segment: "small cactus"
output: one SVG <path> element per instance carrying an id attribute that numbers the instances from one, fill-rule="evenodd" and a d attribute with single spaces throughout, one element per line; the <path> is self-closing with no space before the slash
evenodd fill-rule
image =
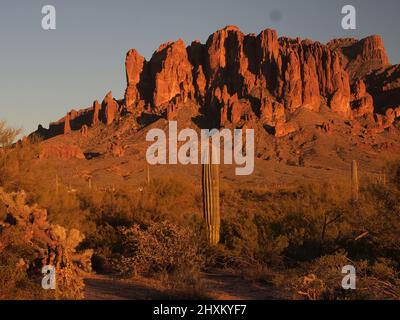
<path id="1" fill-rule="evenodd" d="M 356 160 L 353 160 L 352 164 L 351 173 L 351 182 L 352 196 L 352 200 L 354 201 L 358 201 L 359 197 L 359 189 L 358 170 L 358 165 Z"/>
<path id="2" fill-rule="evenodd" d="M 219 182 L 219 164 L 212 164 L 210 160 L 210 164 L 202 164 L 202 179 L 203 201 L 203 206 L 204 216 L 206 224 L 207 234 L 208 240 L 211 245 L 215 245 L 219 243 L 220 239 L 220 205 Z"/>

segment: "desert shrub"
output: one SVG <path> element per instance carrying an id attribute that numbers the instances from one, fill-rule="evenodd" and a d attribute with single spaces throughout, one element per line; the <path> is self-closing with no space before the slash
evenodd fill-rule
<path id="1" fill-rule="evenodd" d="M 207 285 L 202 275 L 198 272 L 193 272 L 189 270 L 182 270 L 179 272 L 175 272 L 172 274 L 163 274 L 161 278 L 161 282 L 164 289 L 164 293 L 169 299 L 180 300 L 178 299 L 193 300 L 209 300 L 212 298 L 209 293 Z"/>
<path id="2" fill-rule="evenodd" d="M 335 249 L 335 245 L 340 233 L 346 211 L 346 203 L 340 195 L 340 191 L 330 186 L 305 185 L 293 190 L 286 190 L 273 191 L 261 188 L 232 190 L 228 190 L 223 193 L 222 200 L 223 212 L 221 236 L 222 244 L 231 254 L 243 258 L 248 261 L 254 260 L 275 265 L 280 265 L 284 258 L 296 261 L 307 261 Z"/>
<path id="3" fill-rule="evenodd" d="M 152 180 L 150 186 L 144 189 L 144 190 L 141 194 L 139 205 L 136 210 L 144 212 L 153 220 L 159 221 L 166 220 L 176 223 L 185 224 L 189 217 L 190 217 L 201 212 L 201 202 L 195 201 L 199 197 L 200 189 L 195 189 L 192 183 L 182 180 L 174 178 L 158 178 Z"/>
<path id="4" fill-rule="evenodd" d="M 69 229 L 74 228 L 78 229 L 86 233 L 90 231 L 94 228 L 94 224 L 90 222 L 88 218 L 90 211 L 82 209 L 81 203 L 76 194 L 70 193 L 67 192 L 66 188 L 60 187 L 58 192 L 56 193 L 53 186 L 43 185 L 35 193 L 30 195 L 30 203 L 38 203 L 43 207 L 47 208 L 48 218 L 51 223 L 62 225 L 64 227 Z"/>
<path id="5" fill-rule="evenodd" d="M 17 129 L 9 126 L 4 120 L 0 120 L 0 147 L 4 148 L 8 146 L 12 143 L 13 143 L 16 138 L 22 131 L 22 129 Z"/>
<path id="6" fill-rule="evenodd" d="M 134 224 L 145 226 L 155 221 L 159 222 L 165 220 L 181 224 L 185 224 L 196 214 L 200 211 L 194 200 L 194 187 L 177 180 L 169 178 L 170 179 L 153 179 L 150 186 L 142 187 L 124 187 L 111 192 L 95 190 L 80 192 L 77 196 L 81 205 L 80 209 L 84 211 L 89 211 L 91 219 L 98 225 L 104 224 L 108 224 L 114 227 L 123 226 L 130 226 Z"/>
<path id="7" fill-rule="evenodd" d="M 399 260 L 400 218 L 398 201 L 399 189 L 393 184 L 382 186 L 370 183 L 364 185 L 361 191 L 360 201 L 356 204 L 351 203 L 346 195 L 346 189 L 339 185 L 304 185 L 290 191 L 278 191 L 274 192 L 260 189 L 250 190 L 240 190 L 235 193 L 235 199 L 229 199 L 224 194 L 224 214 L 222 230 L 223 245 L 233 252 L 239 252 L 243 246 L 255 251 L 252 256 L 268 263 L 279 261 L 279 256 L 294 261 L 309 261 L 335 251 L 340 248 L 345 249 L 352 258 L 365 258 L 374 259 L 382 256 Z"/>
<path id="8" fill-rule="evenodd" d="M 33 279 L 28 276 L 26 261 L 32 261 L 35 257 L 35 252 L 25 242 L 23 236 L 23 230 L 16 229 L 1 235 L 0 240 L 0 300 L 29 299 L 40 299 L 49 298 L 52 296 L 41 288 L 39 279 Z"/>
<path id="9" fill-rule="evenodd" d="M 253 222 L 253 218 L 251 214 L 242 211 L 238 211 L 235 216 L 228 216 L 222 218 L 221 227 L 221 242 L 225 247 L 227 249 L 232 252 L 232 254 L 240 256 L 253 256 L 257 248 L 257 230 L 256 226 Z"/>
<path id="10" fill-rule="evenodd" d="M 386 257 L 400 262 L 400 208 L 398 201 L 400 194 L 400 190 L 395 184 L 383 185 L 378 185 L 370 183 L 364 186 L 362 194 L 362 200 L 356 205 L 352 207 L 352 213 L 347 216 L 346 220 L 349 225 L 349 235 L 344 244 L 351 255 L 370 259 L 376 257 Z M 366 236 L 359 240 L 355 241 L 353 239 L 365 232 Z"/>
<path id="11" fill-rule="evenodd" d="M 202 266 L 202 258 L 199 254 L 199 250 L 198 245 L 193 233 L 188 229 L 166 222 L 152 224 L 146 229 L 142 229 L 139 225 L 135 225 L 129 228 L 121 228 L 123 252 L 120 259 L 116 262 L 117 268 L 125 274 L 135 274 L 152 275 L 164 273 L 171 274 L 177 274 L 183 272 L 195 273 L 199 271 Z"/>
<path id="12" fill-rule="evenodd" d="M 397 272 L 390 266 L 392 262 L 385 259 L 379 259 L 381 262 L 372 264 L 365 260 L 353 261 L 348 259 L 347 255 L 343 250 L 332 255 L 323 256 L 311 262 L 309 266 L 302 266 L 308 273 L 298 278 L 289 284 L 293 287 L 295 298 L 314 300 L 340 300 L 389 299 L 400 299 L 399 281 Z M 341 285 L 344 274 L 340 273 L 345 265 L 353 265 L 356 269 L 356 290 L 344 290 Z"/>
<path id="13" fill-rule="evenodd" d="M 50 293 L 43 290 L 40 285 L 40 281 L 32 281 L 28 276 L 26 272 L 22 267 L 17 264 L 14 264 L 9 261 L 5 261 L 10 257 L 0 253 L 0 300 L 39 299 L 49 299 L 52 297 Z"/>
<path id="14" fill-rule="evenodd" d="M 37 177 L 32 170 L 32 163 L 33 159 L 37 158 L 39 153 L 39 145 L 37 140 L 33 139 L 31 140 L 27 140 L 22 143 L 18 143 L 11 147 L 2 149 L 0 153 L 0 186 L 1 186 L 11 191 L 15 191 L 23 189 L 28 190 L 34 189 L 38 180 Z"/>
<path id="15" fill-rule="evenodd" d="M 341 272 L 343 267 L 350 264 L 345 253 L 341 252 L 333 255 L 322 256 L 311 263 L 308 267 L 304 266 L 308 273 L 293 281 L 292 285 L 294 286 L 296 295 L 300 298 L 311 300 L 328 300 L 345 299 L 347 291 L 344 290 L 341 286 L 342 280 L 344 276 Z"/>
<path id="16" fill-rule="evenodd" d="M 9 243 L 0 253 L 0 299 L 9 299 L 13 300 L 18 299 L 75 299 L 82 298 L 83 280 L 77 269 L 72 266 L 72 261 L 62 267 L 57 269 L 56 278 L 56 290 L 44 290 L 41 286 L 42 275 L 40 268 L 36 268 L 39 256 L 37 249 L 30 244 L 25 242 L 26 232 L 15 227 L 15 229 L 7 230 L 6 234 L 3 233 L 0 238 L 1 243 Z"/>

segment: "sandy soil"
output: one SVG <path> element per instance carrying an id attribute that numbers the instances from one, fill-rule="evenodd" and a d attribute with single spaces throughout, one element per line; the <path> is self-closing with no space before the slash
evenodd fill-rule
<path id="1" fill-rule="evenodd" d="M 168 299 L 170 298 L 158 281 L 150 279 L 139 278 L 131 280 L 118 279 L 114 277 L 102 275 L 88 275 L 85 279 L 85 300 L 145 300 Z M 216 300 L 271 300 L 278 299 L 282 296 L 277 290 L 269 286 L 243 279 L 239 277 L 227 274 L 205 274 L 204 279 L 206 290 L 206 295 L 211 297 Z"/>

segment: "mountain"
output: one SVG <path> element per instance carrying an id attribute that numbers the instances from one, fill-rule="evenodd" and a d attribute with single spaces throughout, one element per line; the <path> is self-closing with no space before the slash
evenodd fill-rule
<path id="1" fill-rule="evenodd" d="M 389 65 L 383 42 L 379 36 L 372 36 L 358 41 L 354 39 L 336 39 L 325 45 L 309 40 L 278 38 L 276 31 L 267 29 L 256 35 L 252 34 L 244 35 L 237 27 L 229 26 L 212 34 L 204 45 L 196 40 L 188 48 L 181 39 L 163 44 L 156 50 L 149 62 L 133 48 L 127 53 L 125 62 L 127 86 L 124 99 L 116 101 L 109 92 L 101 105 L 95 101 L 92 108 L 80 111 L 70 111 L 66 117 L 57 122 L 51 124 L 48 132 L 42 128 L 38 132 L 47 137 L 68 131 L 69 125 L 64 125 L 65 120 L 72 123 L 72 128 L 76 130 L 85 125 L 90 126 L 100 121 L 110 125 L 118 114 L 130 113 L 140 115 L 146 113 L 172 118 L 175 112 L 189 101 L 196 103 L 201 110 L 218 124 L 231 123 L 235 125 L 248 118 L 255 118 L 262 123 L 275 127 L 278 123 L 284 123 L 288 117 L 300 108 L 316 111 L 320 110 L 321 105 L 325 105 L 344 118 L 353 119 L 378 112 L 382 114 L 400 105 L 400 67 Z"/>
<path id="2" fill-rule="evenodd" d="M 182 39 L 160 45 L 148 62 L 134 48 L 128 51 L 125 61 L 127 86 L 124 97 L 117 99 L 109 91 L 101 103 L 94 101 L 93 106 L 80 110 L 71 110 L 60 120 L 50 124 L 49 129 L 40 126 L 34 134 L 44 139 L 41 159 L 95 159 L 104 163 L 106 156 L 136 158 L 144 157 L 144 132 L 154 126 L 166 126 L 166 120 L 177 119 L 180 127 L 204 128 L 209 127 L 246 128 L 251 127 L 256 129 L 256 147 L 257 157 L 263 164 L 270 161 L 292 167 L 336 169 L 346 170 L 351 159 L 357 158 L 373 173 L 382 165 L 383 154 L 387 153 L 389 158 L 395 158 L 399 148 L 398 120 L 400 116 L 400 66 L 390 65 L 382 40 L 377 34 L 361 40 L 351 39 L 335 39 L 326 44 L 305 39 L 278 38 L 276 31 L 267 29 L 258 34 L 243 34 L 236 26 L 228 26 L 211 34 L 205 44 L 195 40 L 188 47 Z M 89 166 L 86 171 L 94 171 L 93 167 Z"/>

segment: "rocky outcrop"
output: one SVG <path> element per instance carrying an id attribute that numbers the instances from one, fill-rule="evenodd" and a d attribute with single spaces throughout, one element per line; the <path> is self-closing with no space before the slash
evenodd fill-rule
<path id="1" fill-rule="evenodd" d="M 153 91 L 152 96 L 152 103 L 156 108 L 169 102 L 177 96 L 181 96 L 184 102 L 189 98 L 194 98 L 194 91 L 192 73 L 192 66 L 189 61 L 184 41 L 180 39 L 177 41 L 164 44 L 160 46 L 153 56 L 149 63 Z"/>
<path id="2" fill-rule="evenodd" d="M 91 122 L 91 126 L 94 126 L 98 124 L 100 120 L 100 116 L 101 106 L 97 100 L 95 100 L 93 104 L 93 114 Z"/>
<path id="3" fill-rule="evenodd" d="M 110 92 L 108 92 L 104 99 L 102 103 L 102 111 L 105 123 L 108 125 L 111 125 L 115 119 L 117 115 L 118 111 L 118 104 L 113 98 L 111 90 Z"/>
<path id="4" fill-rule="evenodd" d="M 75 122 L 71 113 L 71 130 L 77 130 L 84 124 L 93 126 L 100 120 L 110 126 L 120 114 L 131 113 L 134 117 L 141 118 L 140 124 L 147 124 L 145 119 L 156 119 L 161 116 L 171 120 L 186 106 L 196 104 L 199 110 L 209 122 L 208 126 L 244 126 L 246 122 L 256 120 L 281 132 L 285 132 L 283 124 L 298 110 L 302 108 L 316 112 L 320 111 L 321 106 L 327 106 L 344 119 L 352 119 L 378 112 L 384 114 L 387 109 L 400 105 L 400 66 L 389 66 L 382 39 L 378 36 L 371 36 L 361 40 L 349 39 L 336 39 L 325 45 L 319 42 L 284 37 L 278 38 L 276 31 L 267 29 L 258 34 L 243 34 L 236 26 L 228 26 L 211 34 L 205 43 L 194 41 L 187 47 L 182 39 L 161 45 L 148 61 L 134 49 L 128 51 L 125 62 L 127 85 L 124 99 L 121 103 L 114 99 L 111 92 L 105 97 L 100 110 L 99 104 L 95 102 L 91 110 L 92 118 L 90 123 L 82 121 Z"/>
<path id="5" fill-rule="evenodd" d="M 374 71 L 382 68 L 386 68 L 389 64 L 388 57 L 386 53 L 383 41 L 381 37 L 377 35 L 373 35 L 365 38 L 359 41 L 355 39 L 336 39 L 329 42 L 327 46 L 331 49 L 341 53 L 343 64 L 349 74 L 350 78 L 362 78 Z"/>
<path id="6" fill-rule="evenodd" d="M 360 117 L 365 115 L 372 114 L 374 111 L 373 99 L 371 95 L 367 92 L 365 84 L 363 80 L 357 80 L 352 87 L 352 99 L 351 106 L 353 113 L 354 117 Z"/>
<path id="7" fill-rule="evenodd" d="M 263 123 L 273 127 L 279 122 L 285 122 L 285 111 L 284 106 L 283 104 L 278 102 L 270 97 L 267 97 L 262 99 L 261 103 L 260 112 L 260 117 Z"/>
<path id="8" fill-rule="evenodd" d="M 237 27 L 229 26 L 212 34 L 204 45 L 195 40 L 187 49 L 182 40 L 163 44 L 156 52 L 148 63 L 149 67 L 144 69 L 146 62 L 133 49 L 127 55 L 128 94 L 125 98 L 127 107 L 133 100 L 146 96 L 154 108 L 167 109 L 168 104 L 178 96 L 182 97 L 181 101 L 185 103 L 189 99 L 194 100 L 208 112 L 220 118 L 220 123 L 230 122 L 235 123 L 247 116 L 243 114 L 245 108 L 241 108 L 242 100 L 247 100 L 256 116 L 271 124 L 285 119 L 285 114 L 290 114 L 303 107 L 317 112 L 322 104 L 327 104 L 336 112 L 345 117 L 352 117 L 350 103 L 351 99 L 350 78 L 341 62 L 342 56 L 338 49 L 307 40 L 279 38 L 274 30 L 264 30 L 258 35 L 244 35 Z M 371 55 L 377 55 L 369 40 L 365 40 L 361 45 L 360 54 L 364 60 Z M 141 92 L 139 88 L 147 88 L 150 92 Z M 145 79 L 141 87 L 139 79 Z M 384 60 L 383 52 L 380 58 Z"/>
<path id="9" fill-rule="evenodd" d="M 42 160 L 48 159 L 59 160 L 81 159 L 85 159 L 85 156 L 81 149 L 77 146 L 72 145 L 68 144 L 42 144 L 41 149 L 39 155 L 39 159 Z"/>
<path id="10" fill-rule="evenodd" d="M 287 135 L 295 132 L 298 131 L 299 127 L 296 123 L 290 122 L 278 122 L 276 126 L 275 127 L 275 136 L 278 137 L 283 137 Z"/>
<path id="11" fill-rule="evenodd" d="M 65 116 L 64 127 L 63 133 L 66 134 L 67 134 L 71 132 L 70 117 L 70 113 L 67 113 L 66 118 Z"/>
<path id="12" fill-rule="evenodd" d="M 128 112 L 134 112 L 134 103 L 139 101 L 145 98 L 145 96 L 141 94 L 141 82 L 143 72 L 145 65 L 145 58 L 140 55 L 134 48 L 127 52 L 125 64 L 126 71 L 127 87 L 125 93 L 125 105 Z"/>
<path id="13" fill-rule="evenodd" d="M 334 129 L 334 122 L 335 121 L 331 120 L 327 122 L 323 122 L 321 125 L 317 125 L 317 130 L 324 134 L 332 134 L 332 133 Z"/>
<path id="14" fill-rule="evenodd" d="M 395 66 L 390 66 L 387 68 L 379 70 L 369 75 L 366 79 L 366 85 L 368 90 L 373 97 L 375 107 L 377 112 L 384 113 L 389 108 L 395 108 L 400 105 L 400 64 Z"/>
<path id="15" fill-rule="evenodd" d="M 80 128 L 80 132 L 83 138 L 84 136 L 85 138 L 88 137 L 89 131 L 89 129 L 87 125 L 83 125 L 81 129 Z"/>

